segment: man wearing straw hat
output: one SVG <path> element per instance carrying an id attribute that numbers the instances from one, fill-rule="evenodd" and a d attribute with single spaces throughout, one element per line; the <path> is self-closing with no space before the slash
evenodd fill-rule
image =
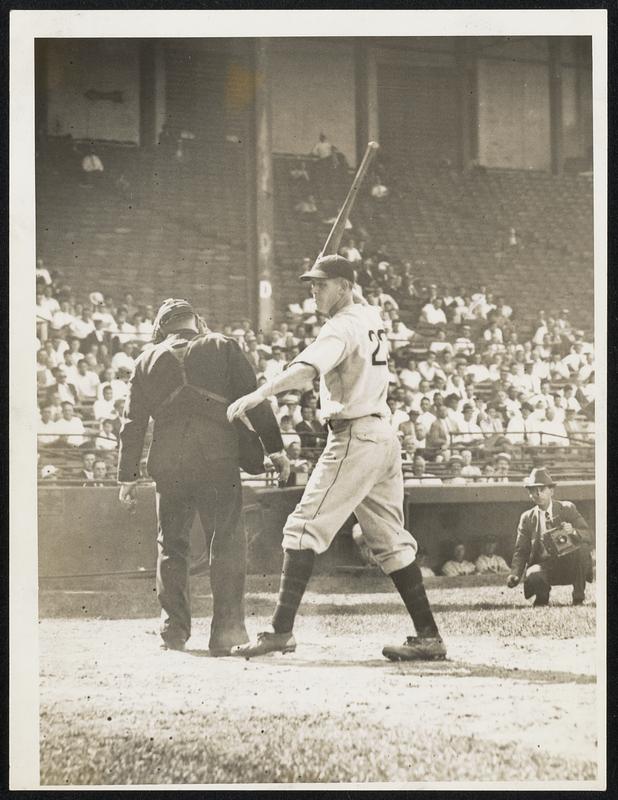
<path id="1" fill-rule="evenodd" d="M 592 582 L 592 569 L 587 532 L 587 524 L 573 503 L 554 499 L 555 484 L 546 468 L 535 468 L 523 482 L 535 506 L 522 514 L 518 525 L 517 536 L 510 574 L 507 579 L 507 586 L 512 589 L 524 578 L 524 595 L 527 599 L 534 596 L 534 606 L 547 606 L 552 585 L 573 585 L 573 605 L 580 605 L 584 603 L 586 581 Z M 559 547 L 554 546 L 549 531 L 559 531 Z"/>

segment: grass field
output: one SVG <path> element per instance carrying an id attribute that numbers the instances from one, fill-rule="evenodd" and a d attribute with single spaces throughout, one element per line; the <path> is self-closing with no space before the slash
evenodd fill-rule
<path id="1" fill-rule="evenodd" d="M 46 583 L 40 594 L 41 736 L 41 784 L 47 786 L 148 784 L 339 783 L 455 781 L 530 782 L 530 786 L 550 786 L 553 781 L 593 782 L 597 776 L 594 584 L 583 607 L 571 607 L 568 588 L 556 587 L 548 609 L 533 609 L 523 599 L 520 588 L 511 592 L 495 581 L 428 581 L 428 592 L 450 652 L 447 662 L 390 663 L 381 656 L 381 647 L 413 632 L 391 582 L 377 574 L 315 576 L 297 623 L 298 652 L 252 660 L 210 658 L 207 651 L 210 598 L 205 577 L 193 581 L 194 629 L 187 653 L 158 651 L 156 600 L 149 580 Z M 275 600 L 276 577 L 250 577 L 246 605 L 250 634 L 264 628 Z"/>

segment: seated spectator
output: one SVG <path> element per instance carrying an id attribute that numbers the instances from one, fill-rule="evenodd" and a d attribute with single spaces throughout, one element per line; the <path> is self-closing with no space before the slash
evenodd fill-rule
<path id="1" fill-rule="evenodd" d="M 328 140 L 325 134 L 321 131 L 318 141 L 312 149 L 311 154 L 318 157 L 320 159 L 327 159 L 332 156 L 333 146 Z"/>
<path id="2" fill-rule="evenodd" d="M 101 420 L 99 433 L 95 439 L 94 445 L 97 450 L 116 450 L 118 447 L 118 440 L 113 430 L 114 424 L 114 420 L 110 418 L 106 418 Z"/>
<path id="3" fill-rule="evenodd" d="M 401 407 L 400 403 L 392 396 L 387 399 L 387 403 L 391 412 L 390 424 L 393 429 L 397 431 L 402 423 L 409 421 L 409 414 Z"/>
<path id="4" fill-rule="evenodd" d="M 520 444 L 524 443 L 535 447 L 540 444 L 540 438 L 538 432 L 538 423 L 535 418 L 530 419 L 533 412 L 532 406 L 527 403 L 523 403 L 519 414 L 513 416 L 508 422 L 505 435 L 508 440 L 511 444 Z"/>
<path id="5" fill-rule="evenodd" d="M 98 389 L 100 381 L 97 374 L 88 368 L 88 363 L 84 357 L 77 363 L 77 374 L 75 378 L 74 383 L 76 389 L 79 402 L 91 401 L 95 401 L 98 393 Z"/>
<path id="6" fill-rule="evenodd" d="M 90 451 L 82 453 L 82 467 L 78 478 L 88 481 L 93 481 L 93 470 L 96 458 L 95 452 Z"/>
<path id="7" fill-rule="evenodd" d="M 419 322 L 433 326 L 442 325 L 446 326 L 447 323 L 446 316 L 442 307 L 442 300 L 436 297 L 422 308 Z"/>
<path id="8" fill-rule="evenodd" d="M 84 487 L 98 488 L 106 486 L 105 480 L 108 479 L 108 469 L 107 464 L 102 458 L 94 461 L 92 472 L 92 478 L 83 483 Z"/>
<path id="9" fill-rule="evenodd" d="M 70 402 L 76 405 L 78 398 L 77 390 L 74 385 L 68 382 L 66 369 L 64 366 L 60 366 L 51 371 L 55 379 L 55 383 L 48 387 L 48 401 L 53 394 L 57 394 L 61 402 Z"/>
<path id="10" fill-rule="evenodd" d="M 455 542 L 452 548 L 452 558 L 444 563 L 440 571 L 443 576 L 454 577 L 474 574 L 476 571 L 475 565 L 466 559 L 466 549 L 464 544 L 460 542 Z"/>
<path id="11" fill-rule="evenodd" d="M 121 346 L 125 342 L 134 340 L 137 332 L 135 326 L 128 321 L 128 311 L 125 305 L 118 308 L 115 317 L 115 328 L 112 332 L 112 341 L 116 343 L 116 346 Z"/>
<path id="12" fill-rule="evenodd" d="M 483 476 L 481 482 L 484 483 L 495 483 L 495 468 L 493 464 L 487 463 L 483 468 L 482 474 Z"/>
<path id="13" fill-rule="evenodd" d="M 494 482 L 500 482 L 505 483 L 509 482 L 510 465 L 511 461 L 511 454 L 504 452 L 499 452 L 494 459 Z"/>
<path id="14" fill-rule="evenodd" d="M 37 336 L 42 344 L 48 337 L 52 320 L 52 314 L 44 301 L 45 299 L 42 291 L 37 291 L 36 296 L 36 305 L 35 309 L 36 315 L 36 326 Z"/>
<path id="15" fill-rule="evenodd" d="M 490 371 L 484 362 L 482 354 L 477 352 L 473 356 L 473 360 L 471 364 L 465 368 L 465 374 L 471 376 L 474 384 L 490 382 L 492 378 Z"/>
<path id="16" fill-rule="evenodd" d="M 387 338 L 392 352 L 408 345 L 414 334 L 414 332 L 405 326 L 403 322 L 399 319 L 395 319 L 392 323 L 391 331 L 388 333 Z"/>
<path id="17" fill-rule="evenodd" d="M 402 385 L 414 392 L 418 390 L 422 377 L 417 367 L 416 359 L 409 359 L 405 368 L 401 370 L 399 377 Z"/>
<path id="18" fill-rule="evenodd" d="M 59 436 L 59 444 L 69 447 L 80 447 L 88 441 L 85 435 L 85 430 L 82 419 L 74 413 L 74 406 L 72 402 L 66 401 L 61 403 L 61 416 L 56 425 L 56 431 Z"/>
<path id="19" fill-rule="evenodd" d="M 404 476 L 404 487 L 419 486 L 431 486 L 442 485 L 441 479 L 430 473 L 426 472 L 426 460 L 418 453 L 414 456 L 412 468 L 412 475 L 408 474 Z"/>
<path id="20" fill-rule="evenodd" d="M 495 536 L 488 536 L 483 539 L 481 546 L 481 553 L 475 563 L 475 569 L 478 574 L 505 574 L 509 572 L 510 568 L 502 556 L 496 554 L 497 540 Z"/>
<path id="21" fill-rule="evenodd" d="M 289 486 L 304 486 L 307 482 L 310 469 L 310 465 L 308 461 L 301 457 L 301 443 L 296 441 L 292 441 L 286 446 L 286 451 L 290 464 L 290 476 L 286 485 Z"/>
<path id="22" fill-rule="evenodd" d="M 458 422 L 458 432 L 453 438 L 454 444 L 464 444 L 470 446 L 479 445 L 483 438 L 483 433 L 480 427 L 474 420 L 475 409 L 470 403 L 466 403 L 462 409 L 461 417 Z"/>
<path id="23" fill-rule="evenodd" d="M 471 338 L 471 327 L 465 323 L 461 328 L 461 334 L 456 339 L 454 343 L 453 350 L 453 355 L 460 355 L 469 358 L 475 354 L 475 345 Z"/>
<path id="24" fill-rule="evenodd" d="M 40 416 L 37 428 L 37 442 L 39 446 L 43 446 L 57 444 L 59 437 L 57 430 L 57 424 L 53 419 L 53 412 L 51 406 L 47 405 L 40 409 Z"/>
<path id="25" fill-rule="evenodd" d="M 80 316 L 75 318 L 69 326 L 69 333 L 80 341 L 85 340 L 95 329 L 95 328 L 92 318 L 92 312 L 89 306 L 87 306 L 82 309 Z"/>
<path id="26" fill-rule="evenodd" d="M 426 428 L 422 423 L 417 420 L 415 425 L 415 429 L 416 445 L 418 449 L 425 449 L 427 445 L 426 444 Z"/>
<path id="27" fill-rule="evenodd" d="M 446 380 L 445 376 L 437 360 L 434 352 L 430 351 L 427 354 L 426 359 L 422 361 L 418 364 L 418 370 L 423 378 L 431 384 L 437 377 L 440 377 L 444 380 Z"/>
<path id="28" fill-rule="evenodd" d="M 436 337 L 430 345 L 430 351 L 438 355 L 445 353 L 454 354 L 453 346 L 447 341 L 446 334 L 446 330 L 441 329 L 436 332 Z"/>
<path id="29" fill-rule="evenodd" d="M 301 446 L 301 438 L 295 430 L 292 419 L 289 415 L 283 415 L 279 421 L 281 434 L 284 446 L 287 449 L 290 444 L 294 442 Z"/>
<path id="30" fill-rule="evenodd" d="M 563 423 L 556 419 L 556 413 L 554 407 L 548 407 L 545 411 L 545 418 L 541 422 L 539 428 L 540 437 L 542 445 L 551 445 L 561 447 L 569 446 L 569 441 L 567 432 Z"/>
<path id="31" fill-rule="evenodd" d="M 448 419 L 447 406 L 440 406 L 436 411 L 436 421 L 432 424 L 427 436 L 426 445 L 428 449 L 435 450 L 444 450 L 451 446 L 451 433 L 457 433 L 457 427 Z"/>
<path id="32" fill-rule="evenodd" d="M 112 369 L 116 372 L 122 367 L 126 367 L 132 375 L 135 365 L 136 344 L 132 341 L 124 341 L 120 346 L 120 350 L 118 350 L 112 358 L 111 365 Z"/>
<path id="33" fill-rule="evenodd" d="M 587 362 L 586 356 L 583 352 L 583 343 L 580 341 L 576 341 L 571 347 L 569 354 L 562 359 L 562 363 L 567 367 L 571 376 L 576 375 L 579 371 Z"/>
<path id="34" fill-rule="evenodd" d="M 35 280 L 37 284 L 40 283 L 43 285 L 52 285 L 52 279 L 48 269 L 45 267 L 43 258 L 39 258 L 36 260 L 35 271 Z"/>
<path id="35" fill-rule="evenodd" d="M 351 238 L 348 243 L 346 247 L 343 248 L 344 252 L 344 256 L 352 263 L 356 265 L 362 262 L 362 255 L 356 246 L 355 239 Z"/>
<path id="36" fill-rule="evenodd" d="M 120 366 L 115 377 L 110 382 L 113 392 L 114 401 L 121 398 L 125 399 L 128 393 L 131 376 L 131 372 L 126 366 Z"/>
<path id="37" fill-rule="evenodd" d="M 467 482 L 473 483 L 475 478 L 480 478 L 482 474 L 480 467 L 472 465 L 472 452 L 467 449 L 461 450 L 461 455 L 463 463 L 461 473 L 464 478 L 471 479 Z"/>
<path id="38" fill-rule="evenodd" d="M 50 367 L 49 357 L 45 349 L 42 348 L 37 351 L 37 363 L 36 367 L 37 373 L 37 390 L 46 390 L 57 382 Z"/>
<path id="39" fill-rule="evenodd" d="M 299 403 L 299 397 L 297 394 L 290 392 L 283 396 L 281 400 L 282 403 L 276 416 L 279 421 L 284 416 L 289 416 L 291 419 L 293 427 L 301 423 L 303 418 L 301 409 Z"/>
<path id="40" fill-rule="evenodd" d="M 461 456 L 457 454 L 452 454 L 447 465 L 449 474 L 443 483 L 450 485 L 466 485 L 468 482 L 462 474 L 463 460 Z"/>
<path id="41" fill-rule="evenodd" d="M 594 377 L 595 371 L 595 363 L 594 354 L 591 352 L 587 352 L 585 355 L 585 362 L 578 372 L 577 377 L 585 383 Z"/>
<path id="42" fill-rule="evenodd" d="M 581 419 L 577 418 L 576 413 L 573 408 L 566 408 L 565 413 L 564 427 L 569 439 L 569 444 L 576 444 L 589 441 L 588 432 L 588 426 Z"/>
<path id="43" fill-rule="evenodd" d="M 326 434 L 323 425 L 317 420 L 315 409 L 307 405 L 303 405 L 300 410 L 302 419 L 295 427 L 296 432 L 299 434 L 303 448 L 314 448 L 319 446 L 325 442 Z"/>
<path id="44" fill-rule="evenodd" d="M 282 373 L 287 363 L 286 355 L 280 345 L 272 345 L 272 357 L 267 362 L 264 371 L 264 375 L 269 381 L 276 377 Z"/>
<path id="45" fill-rule="evenodd" d="M 106 418 L 111 418 L 114 409 L 113 394 L 113 390 L 110 383 L 105 383 L 102 387 L 102 399 L 97 399 L 93 405 L 93 415 L 95 420 L 99 421 Z"/>

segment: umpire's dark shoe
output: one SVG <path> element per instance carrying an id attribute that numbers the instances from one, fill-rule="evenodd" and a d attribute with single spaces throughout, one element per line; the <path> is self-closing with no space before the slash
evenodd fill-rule
<path id="1" fill-rule="evenodd" d="M 382 652 L 385 657 L 393 661 L 432 660 L 444 660 L 446 657 L 446 648 L 441 637 L 415 637 L 409 636 L 402 645 L 388 645 L 384 647 Z"/>
<path id="2" fill-rule="evenodd" d="M 171 639 L 166 640 L 162 640 L 160 645 L 160 649 L 164 651 L 170 650 L 181 651 L 185 651 L 185 641 L 181 640 Z"/>
<path id="3" fill-rule="evenodd" d="M 292 632 L 279 634 L 268 632 L 262 632 L 258 634 L 256 642 L 236 646 L 232 648 L 230 654 L 234 656 L 239 656 L 248 659 L 253 657 L 267 654 L 271 652 L 277 652 L 288 653 L 296 651 L 296 642 Z"/>

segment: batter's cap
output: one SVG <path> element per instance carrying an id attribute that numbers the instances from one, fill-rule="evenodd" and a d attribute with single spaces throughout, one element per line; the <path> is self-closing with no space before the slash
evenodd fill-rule
<path id="1" fill-rule="evenodd" d="M 355 274 L 353 265 L 349 260 L 339 255 L 328 255 L 326 256 L 318 257 L 311 269 L 300 276 L 300 280 L 309 281 L 316 279 L 330 279 L 340 277 L 355 283 Z"/>

